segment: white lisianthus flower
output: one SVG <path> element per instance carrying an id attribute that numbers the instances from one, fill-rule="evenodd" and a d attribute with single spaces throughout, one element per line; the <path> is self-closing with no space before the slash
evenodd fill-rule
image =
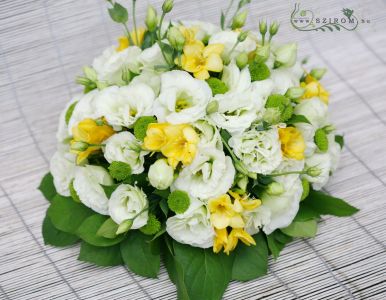
<path id="1" fill-rule="evenodd" d="M 100 117 L 97 112 L 96 106 L 96 100 L 100 93 L 98 90 L 93 90 L 83 95 L 79 100 L 74 109 L 71 117 L 68 124 L 68 132 L 71 137 L 72 135 L 72 128 L 78 124 L 81 121 L 87 118 L 96 119 Z"/>
<path id="2" fill-rule="evenodd" d="M 104 215 L 108 215 L 108 199 L 103 189 L 102 185 L 109 186 L 113 184 L 113 180 L 108 173 L 103 167 L 90 165 L 87 165 L 83 167 L 77 167 L 75 173 L 75 177 L 73 182 L 73 186 L 82 203 L 96 212 Z"/>
<path id="3" fill-rule="evenodd" d="M 228 30 L 224 31 L 221 31 L 211 36 L 209 40 L 209 44 L 223 44 L 225 48 L 222 54 L 222 58 L 229 58 L 230 60 L 236 58 L 240 53 L 244 52 L 249 53 L 255 50 L 257 45 L 255 40 L 249 36 L 247 37 L 245 41 L 241 42 L 235 47 L 233 51 L 231 50 L 237 42 L 239 32 Z"/>
<path id="4" fill-rule="evenodd" d="M 268 79 L 263 81 L 255 82 L 251 84 L 250 88 L 242 92 L 228 92 L 225 94 L 218 94 L 213 99 L 219 103 L 218 111 L 213 113 L 208 116 L 211 121 L 219 127 L 227 130 L 232 134 L 239 133 L 250 127 L 253 122 L 261 118 L 265 103 L 269 93 L 269 91 L 272 86 L 272 82 Z"/>
<path id="5" fill-rule="evenodd" d="M 251 211 L 246 211 L 243 215 L 243 217 L 245 221 L 245 230 L 251 235 L 253 235 L 259 232 L 262 227 L 270 222 L 271 218 L 271 210 L 267 207 L 262 205 L 258 207 Z"/>
<path id="6" fill-rule="evenodd" d="M 182 214 L 178 214 L 166 220 L 166 231 L 176 241 L 181 243 L 190 245 L 194 247 L 207 248 L 212 247 L 215 233 L 210 221 L 210 214 L 204 204 L 197 199 L 191 198 L 191 202 L 187 211 Z"/>
<path id="7" fill-rule="evenodd" d="M 330 170 L 332 173 L 335 172 L 338 166 L 340 160 L 341 152 L 342 151 L 341 147 L 335 140 L 335 135 L 333 134 L 329 134 L 328 137 L 329 144 L 328 148 L 328 152 L 330 156 L 331 162 L 331 166 Z"/>
<path id="8" fill-rule="evenodd" d="M 230 64 L 228 66 L 224 66 L 223 72 L 221 80 L 225 83 L 228 88 L 228 92 L 243 92 L 251 87 L 251 77 L 250 73 L 249 68 L 245 68 L 241 70 L 238 67 L 235 61 L 233 59 Z"/>
<path id="9" fill-rule="evenodd" d="M 200 120 L 196 122 L 192 124 L 192 125 L 198 133 L 200 138 L 199 145 L 199 147 L 214 147 L 222 151 L 223 147 L 223 146 L 220 134 L 217 128 L 216 127 L 205 120 Z"/>
<path id="10" fill-rule="evenodd" d="M 296 179 L 291 186 L 287 185 L 285 192 L 280 195 L 271 195 L 264 193 L 261 198 L 263 203 L 262 205 L 270 210 L 270 222 L 264 225 L 263 230 L 266 234 L 270 234 L 275 230 L 279 228 L 283 228 L 289 226 L 295 217 L 299 209 L 299 204 L 303 191 L 302 184 L 300 179 Z"/>
<path id="11" fill-rule="evenodd" d="M 138 83 L 123 87 L 111 86 L 101 91 L 97 99 L 96 104 L 97 110 L 99 115 L 104 116 L 109 124 L 115 126 L 131 127 L 140 116 L 152 116 L 152 107 L 154 102 L 155 96 L 153 89 L 147 85 L 142 83 Z"/>
<path id="12" fill-rule="evenodd" d="M 207 199 L 216 197 L 226 193 L 232 186 L 235 174 L 235 170 L 230 157 L 225 156 L 224 152 L 213 147 L 198 148 L 199 149 L 192 163 L 184 168 L 182 170 L 172 186 L 172 189 L 182 190 L 187 192 L 191 196 L 201 199 Z"/>
<path id="13" fill-rule="evenodd" d="M 313 188 L 316 190 L 320 190 L 326 185 L 328 181 L 330 176 L 331 164 L 331 158 L 329 153 L 314 153 L 313 155 L 305 159 L 305 169 L 307 169 L 311 167 L 315 167 L 319 169 L 321 171 L 319 175 L 317 176 L 310 176 L 305 174 L 303 177 L 304 178 L 311 183 Z"/>
<path id="14" fill-rule="evenodd" d="M 295 63 L 297 58 L 297 44 L 295 43 L 290 43 L 282 45 L 281 45 L 274 49 L 273 50 L 275 57 L 275 61 L 280 64 L 280 66 L 288 67 L 292 67 Z"/>
<path id="15" fill-rule="evenodd" d="M 190 74 L 184 71 L 175 70 L 161 74 L 161 91 L 159 96 L 154 105 L 154 112 L 159 122 L 168 122 L 174 124 L 189 123 L 194 122 L 204 117 L 206 113 L 206 109 L 212 94 L 211 90 L 206 82 L 204 81 L 193 78 Z"/>
<path id="16" fill-rule="evenodd" d="M 299 103 L 294 109 L 294 113 L 298 115 L 304 115 L 310 122 L 314 126 L 315 130 L 324 126 L 327 125 L 329 120 L 328 115 L 328 106 L 322 101 L 319 98 L 315 97 L 313 98 L 304 100 Z"/>
<path id="17" fill-rule="evenodd" d="M 98 81 L 102 81 L 111 84 L 121 85 L 125 83 L 122 78 L 122 72 L 127 69 L 135 73 L 139 73 L 140 62 L 139 61 L 139 57 L 141 53 L 141 49 L 139 47 L 133 46 L 127 48 L 121 51 L 117 51 L 115 46 L 111 46 L 104 51 L 101 56 L 94 59 L 92 66 L 97 73 Z"/>
<path id="18" fill-rule="evenodd" d="M 131 167 L 132 174 L 141 174 L 144 170 L 143 163 L 144 165 L 144 156 L 149 152 L 142 150 L 141 142 L 137 140 L 133 134 L 129 132 L 125 131 L 113 135 L 105 141 L 104 156 L 109 163 L 111 163 L 114 161 L 118 161 L 126 163 Z"/>
<path id="19" fill-rule="evenodd" d="M 159 190 L 164 190 L 171 186 L 173 182 L 174 178 L 174 169 L 168 164 L 166 159 L 158 159 L 156 162 L 151 165 L 148 172 L 148 176 L 150 184 L 154 187 Z"/>
<path id="20" fill-rule="evenodd" d="M 160 74 L 153 70 L 142 70 L 141 74 L 137 76 L 134 77 L 130 83 L 134 85 L 139 83 L 146 84 L 152 88 L 155 94 L 155 95 L 159 95 L 161 83 L 161 79 Z"/>
<path id="21" fill-rule="evenodd" d="M 314 136 L 317 129 L 311 124 L 299 122 L 300 123 L 295 123 L 295 127 L 300 131 L 306 144 L 305 152 L 304 153 L 305 157 L 308 157 L 312 155 L 317 149 L 317 147 L 314 141 Z"/>
<path id="22" fill-rule="evenodd" d="M 218 26 L 208 22 L 206 22 L 195 20 L 191 20 L 193 21 L 183 21 L 183 26 L 188 27 L 186 28 L 191 28 L 196 31 L 195 39 L 201 40 L 201 41 L 205 39 L 207 37 L 212 36 L 217 33 L 221 31 L 221 28 Z"/>
<path id="23" fill-rule="evenodd" d="M 70 196 L 69 186 L 75 175 L 75 171 L 76 167 L 75 162 L 75 155 L 68 152 L 62 150 L 58 150 L 52 157 L 50 161 L 50 171 L 53 177 L 54 181 L 54 185 L 57 192 L 61 195 L 66 196 Z"/>
<path id="24" fill-rule="evenodd" d="M 271 74 L 270 78 L 274 81 L 274 87 L 272 93 L 277 94 L 285 94 L 289 88 L 295 87 L 299 87 L 299 82 L 304 72 L 299 63 L 296 63 L 293 67 L 289 68 L 285 68 L 283 67 L 271 70 Z"/>
<path id="25" fill-rule="evenodd" d="M 79 94 L 75 96 L 70 100 L 62 111 L 59 117 L 58 130 L 57 128 L 56 136 L 58 143 L 63 143 L 72 136 L 69 134 L 68 125 L 66 121 L 66 115 L 68 110 L 73 104 L 77 106 L 77 101 L 83 97 Z"/>
<path id="26" fill-rule="evenodd" d="M 148 202 L 146 194 L 138 187 L 127 184 L 121 184 L 112 194 L 108 203 L 108 210 L 109 214 L 115 223 L 120 224 L 126 220 L 135 218 L 132 225 L 131 229 L 137 229 L 142 227 L 147 224 L 148 216 L 148 212 L 146 209 L 148 206 Z"/>
<path id="27" fill-rule="evenodd" d="M 142 52 L 139 56 L 139 60 L 142 65 L 143 70 L 150 69 L 154 69 L 155 66 L 163 66 L 167 65 L 167 63 L 164 58 L 161 49 L 157 43 L 154 44 L 154 45 L 142 51 Z"/>
<path id="28" fill-rule="evenodd" d="M 281 144 L 279 138 L 278 129 L 275 127 L 271 129 L 263 131 L 259 131 L 252 127 L 252 129 L 243 133 L 232 136 L 229 141 L 229 145 L 233 148 L 234 153 L 245 165 L 249 172 L 265 174 L 269 174 L 279 166 L 282 160 Z"/>

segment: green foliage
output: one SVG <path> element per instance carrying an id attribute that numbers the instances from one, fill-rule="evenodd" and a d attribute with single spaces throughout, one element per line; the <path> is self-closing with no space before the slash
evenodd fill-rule
<path id="1" fill-rule="evenodd" d="M 46 245 L 50 245 L 58 247 L 63 247 L 75 244 L 79 239 L 78 236 L 58 230 L 52 223 L 49 217 L 47 216 L 46 216 L 43 222 L 42 231 L 42 235 L 44 240 L 44 244 Z"/>
<path id="2" fill-rule="evenodd" d="M 168 197 L 168 206 L 171 210 L 177 214 L 180 214 L 185 212 L 189 207 L 190 203 L 190 199 L 187 193 L 183 191 L 179 190 L 174 190 L 176 191 L 171 192 Z"/>
<path id="3" fill-rule="evenodd" d="M 114 238 L 108 238 L 101 236 L 97 234 L 98 231 L 108 218 L 108 217 L 99 214 L 95 214 L 84 220 L 84 222 L 80 226 L 77 231 L 78 236 L 83 240 L 89 244 L 95 246 L 102 247 L 111 246 L 120 243 L 124 239 L 124 235 L 120 235 Z"/>
<path id="4" fill-rule="evenodd" d="M 316 145 L 321 152 L 325 152 L 328 150 L 329 144 L 329 143 L 326 132 L 321 128 L 320 128 L 316 130 L 314 137 L 314 141 Z"/>
<path id="5" fill-rule="evenodd" d="M 80 252 L 78 258 L 78 260 L 95 264 L 95 265 L 107 267 L 108 266 L 113 266 L 122 265 L 123 263 L 120 251 L 120 245 L 118 244 L 113 246 L 107 247 L 97 247 L 89 244 L 83 241 L 81 244 Z"/>
<path id="6" fill-rule="evenodd" d="M 47 173 L 42 179 L 42 180 L 38 188 L 42 193 L 45 198 L 49 201 L 53 201 L 52 200 L 57 194 L 53 181 L 53 177 L 51 173 Z"/>
<path id="7" fill-rule="evenodd" d="M 151 116 L 144 116 L 139 118 L 138 118 L 134 124 L 134 134 L 137 139 L 141 141 L 143 141 L 146 136 L 147 129 L 149 124 L 153 123 L 157 123 L 157 121 L 155 117 Z"/>
<path id="8" fill-rule="evenodd" d="M 74 180 L 72 180 L 69 185 L 69 189 L 71 198 L 76 202 L 79 202 L 80 204 L 81 201 L 75 189 L 74 188 L 73 184 Z"/>
<path id="9" fill-rule="evenodd" d="M 317 213 L 321 215 L 333 215 L 339 217 L 350 216 L 354 214 L 360 210 L 352 206 L 343 200 L 326 194 L 322 192 L 318 191 L 311 190 L 308 197 L 303 201 L 303 205 L 306 205 Z"/>
<path id="10" fill-rule="evenodd" d="M 128 266 L 130 270 L 139 275 L 152 278 L 156 278 L 158 274 L 160 266 L 160 245 L 158 239 L 149 243 L 150 237 L 144 234 L 137 230 L 131 230 L 128 234 L 126 239 L 122 242 L 120 247 L 122 256 L 124 263 Z"/>
<path id="11" fill-rule="evenodd" d="M 131 173 L 131 167 L 127 163 L 118 161 L 113 161 L 108 168 L 110 175 L 115 179 L 119 181 L 122 181 L 130 177 Z"/>
<path id="12" fill-rule="evenodd" d="M 109 14 L 112 20 L 117 23 L 121 23 L 123 24 L 127 23 L 128 19 L 128 13 L 126 8 L 119 4 L 120 3 L 115 2 L 112 8 L 108 9 Z"/>
<path id="13" fill-rule="evenodd" d="M 109 218 L 104 221 L 104 222 L 99 228 L 96 234 L 99 236 L 104 237 L 109 239 L 113 239 L 117 237 L 117 235 L 116 233 L 118 229 L 119 225 L 116 223 L 110 218 Z"/>
<path id="14" fill-rule="evenodd" d="M 272 234 L 266 236 L 267 240 L 268 247 L 274 258 L 275 259 L 279 258 L 280 253 L 288 243 L 292 241 L 293 239 L 292 237 L 288 236 L 279 230 L 275 230 L 275 231 L 271 233 Z"/>
<path id="15" fill-rule="evenodd" d="M 340 146 L 342 150 L 344 146 L 344 137 L 341 135 L 335 135 L 335 142 L 337 142 Z"/>
<path id="16" fill-rule="evenodd" d="M 320 214 L 311 208 L 303 202 L 301 203 L 300 204 L 299 209 L 293 221 L 306 221 L 314 219 L 318 219 L 320 218 Z"/>
<path id="17" fill-rule="evenodd" d="M 306 238 L 309 237 L 313 237 L 316 235 L 317 231 L 317 221 L 315 220 L 310 220 L 306 221 L 294 221 L 287 227 L 280 230 L 287 235 L 294 237 L 302 237 Z"/>
<path id="18" fill-rule="evenodd" d="M 101 185 L 104 190 L 106 197 L 109 198 L 111 197 L 111 195 L 119 185 L 120 184 L 116 184 L 109 186 Z"/>
<path id="19" fill-rule="evenodd" d="M 141 228 L 140 229 L 141 232 L 147 235 L 153 235 L 160 231 L 161 227 L 161 223 L 160 222 L 154 214 L 149 214 L 147 224 Z"/>
<path id="20" fill-rule="evenodd" d="M 79 101 L 76 101 L 72 103 L 68 108 L 65 114 L 65 122 L 68 126 L 69 122 L 69 121 L 78 102 Z"/>
<path id="21" fill-rule="evenodd" d="M 287 124 L 289 124 L 304 123 L 311 124 L 309 120 L 303 115 L 296 115 L 294 114 L 289 120 L 288 118 Z"/>
<path id="22" fill-rule="evenodd" d="M 232 274 L 232 279 L 242 281 L 246 281 L 254 279 L 267 274 L 268 264 L 268 251 L 267 244 L 262 233 L 253 236 L 256 242 L 256 246 L 247 246 L 244 244 L 239 243 L 236 248 L 234 252 L 235 257 L 233 265 Z"/>
<path id="23" fill-rule="evenodd" d="M 280 120 L 281 122 L 285 122 L 290 119 L 293 113 L 293 107 L 292 107 L 290 99 L 282 95 L 278 94 L 273 94 L 268 97 L 265 107 L 268 108 L 277 108 L 280 110 L 281 116 Z"/>
<path id="24" fill-rule="evenodd" d="M 269 78 L 270 74 L 270 70 L 269 69 L 265 63 L 259 63 L 254 61 L 249 64 L 249 69 L 251 77 L 252 82 L 257 81 L 261 81 L 266 79 Z"/>
<path id="25" fill-rule="evenodd" d="M 219 79 L 214 77 L 210 77 L 210 78 L 206 80 L 206 81 L 211 89 L 212 91 L 213 96 L 217 95 L 218 94 L 224 94 L 229 90 L 225 83 Z"/>
<path id="26" fill-rule="evenodd" d="M 57 194 L 52 201 L 51 205 L 48 209 L 47 214 L 50 219 L 55 227 L 60 230 L 72 234 L 76 234 L 78 227 L 82 224 L 85 219 L 94 214 L 93 211 L 82 204 L 74 201 L 69 197 L 64 197 Z"/>
<path id="27" fill-rule="evenodd" d="M 306 199 L 308 197 L 310 189 L 310 185 L 308 181 L 306 179 L 302 179 L 302 186 L 303 190 L 301 198 L 300 202 L 301 201 L 302 201 Z"/>

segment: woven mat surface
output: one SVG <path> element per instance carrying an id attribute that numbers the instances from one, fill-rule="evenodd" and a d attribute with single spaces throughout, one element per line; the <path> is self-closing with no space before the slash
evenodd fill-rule
<path id="1" fill-rule="evenodd" d="M 0 235 L 0 299 L 176 299 L 176 291 L 163 268 L 158 280 L 146 279 L 130 273 L 124 267 L 100 268 L 77 261 L 78 246 L 62 249 L 44 246 L 41 234 L 41 224 L 48 204 L 36 189 L 43 174 L 47 172 L 49 158 L 55 150 L 55 134 L 59 113 L 71 96 L 80 91 L 74 80 L 82 65 L 86 65 L 107 46 L 113 43 L 122 30 L 110 21 L 104 0 L 1 0 L 0 5 Z M 310 56 L 310 66 L 325 66 L 330 70 L 324 80 L 325 85 L 332 95 L 330 108 L 333 120 L 345 135 L 346 143 L 340 168 L 327 187 L 328 191 L 347 200 L 362 210 L 352 218 L 325 218 L 315 239 L 294 241 L 276 262 L 270 260 L 270 270 L 267 276 L 247 283 L 231 282 L 223 299 L 386 299 L 386 97 L 386 2 L 381 0 L 369 1 L 303 1 L 303 5 L 325 16 L 335 16 L 345 7 L 351 8 L 362 18 L 369 19 L 371 23 L 361 24 L 356 31 L 325 32 L 302 32 L 291 28 L 289 21 L 294 2 L 253 0 L 250 8 L 249 27 L 256 27 L 259 18 L 281 21 L 280 38 L 283 42 L 293 40 L 300 43 L 300 57 Z M 215 22 L 219 21 L 219 8 L 227 5 L 225 0 L 176 0 L 173 16 L 179 19 L 198 19 Z M 138 2 L 138 19 L 143 20 L 148 2 L 159 8 L 162 0 L 142 1 Z"/>

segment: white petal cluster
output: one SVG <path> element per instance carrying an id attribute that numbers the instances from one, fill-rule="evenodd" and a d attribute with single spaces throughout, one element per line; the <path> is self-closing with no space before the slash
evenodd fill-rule
<path id="1" fill-rule="evenodd" d="M 58 149 L 52 157 L 50 161 L 50 171 L 54 179 L 54 184 L 57 192 L 61 195 L 66 196 L 70 196 L 69 186 L 75 175 L 75 168 L 76 170 L 75 161 L 75 155 L 67 152 L 62 149 Z"/>

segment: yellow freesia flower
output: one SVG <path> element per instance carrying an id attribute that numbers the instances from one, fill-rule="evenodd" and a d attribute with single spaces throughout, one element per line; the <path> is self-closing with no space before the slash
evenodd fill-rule
<path id="1" fill-rule="evenodd" d="M 180 31 L 183 35 L 185 39 L 185 43 L 186 45 L 194 43 L 196 41 L 195 37 L 197 33 L 198 29 L 194 27 L 190 27 L 180 26 L 179 29 Z"/>
<path id="2" fill-rule="evenodd" d="M 251 235 L 250 235 L 242 228 L 234 228 L 230 233 L 225 247 L 223 251 L 229 255 L 229 252 L 234 250 L 235 249 L 237 245 L 239 240 L 241 241 L 248 246 L 252 245 L 256 245 L 256 243 Z"/>
<path id="3" fill-rule="evenodd" d="M 301 133 L 297 128 L 293 127 L 288 127 L 284 128 L 279 128 L 279 136 L 281 143 L 281 148 L 283 155 L 289 158 L 300 160 L 304 159 L 305 144 L 304 139 Z"/>
<path id="4" fill-rule="evenodd" d="M 215 232 L 216 234 L 214 239 L 213 250 L 216 253 L 220 252 L 223 248 L 225 248 L 228 242 L 228 233 L 226 228 L 222 229 L 216 229 L 215 227 Z"/>
<path id="5" fill-rule="evenodd" d="M 309 99 L 313 97 L 319 97 L 324 103 L 328 104 L 329 100 L 329 92 L 326 90 L 324 88 L 320 83 L 320 82 L 308 74 L 305 79 L 305 80 L 306 81 L 301 83 L 301 87 L 305 89 L 305 93 L 303 94 L 302 99 Z"/>
<path id="6" fill-rule="evenodd" d="M 224 49 L 224 45 L 220 44 L 213 44 L 206 46 L 199 40 L 195 40 L 188 43 L 184 46 L 183 50 L 183 54 L 181 60 L 182 68 L 188 72 L 193 73 L 194 77 L 203 80 L 207 80 L 210 76 L 209 71 L 216 72 L 221 72 L 223 69 L 223 63 L 221 55 Z"/>
<path id="7" fill-rule="evenodd" d="M 168 159 L 168 163 L 175 169 L 180 161 L 184 165 L 189 165 L 193 160 L 197 151 L 197 145 L 199 141 L 199 137 L 195 130 L 189 124 L 182 124 L 174 125 L 166 123 L 153 123 L 148 126 L 145 139 L 144 140 L 144 148 L 151 151 L 159 151 Z"/>
<path id="8" fill-rule="evenodd" d="M 228 192 L 234 199 L 234 201 L 233 206 L 235 211 L 239 213 L 243 212 L 244 210 L 249 211 L 254 209 L 260 206 L 262 202 L 261 201 L 260 199 L 249 199 L 247 195 L 242 196 L 237 193 L 232 191 L 228 191 Z"/>
<path id="9" fill-rule="evenodd" d="M 138 28 L 136 32 L 136 34 L 133 30 L 130 34 L 134 44 L 135 45 L 139 47 L 142 45 L 144 38 L 144 37 L 146 30 L 145 28 Z M 130 42 L 127 36 L 122 36 L 118 38 L 119 45 L 116 50 L 118 51 L 122 51 L 130 46 Z M 137 41 L 138 38 L 138 43 Z"/>
<path id="10" fill-rule="evenodd" d="M 73 138 L 71 142 L 71 146 L 78 142 L 82 142 L 86 144 L 86 149 L 82 151 L 72 149 L 71 152 L 77 154 L 77 163 L 79 164 L 85 160 L 90 154 L 95 152 L 101 149 L 100 144 L 115 133 L 112 127 L 106 124 L 102 120 L 102 124 L 98 124 L 95 120 L 87 118 L 78 123 L 78 125 L 73 127 L 72 130 Z"/>
<path id="11" fill-rule="evenodd" d="M 214 198 L 209 201 L 208 206 L 211 216 L 210 215 L 212 225 L 218 229 L 223 229 L 229 226 L 235 228 L 241 228 L 245 226 L 244 220 L 243 220 L 241 215 L 235 211 L 233 204 L 229 195 L 225 194 L 217 198 Z"/>

